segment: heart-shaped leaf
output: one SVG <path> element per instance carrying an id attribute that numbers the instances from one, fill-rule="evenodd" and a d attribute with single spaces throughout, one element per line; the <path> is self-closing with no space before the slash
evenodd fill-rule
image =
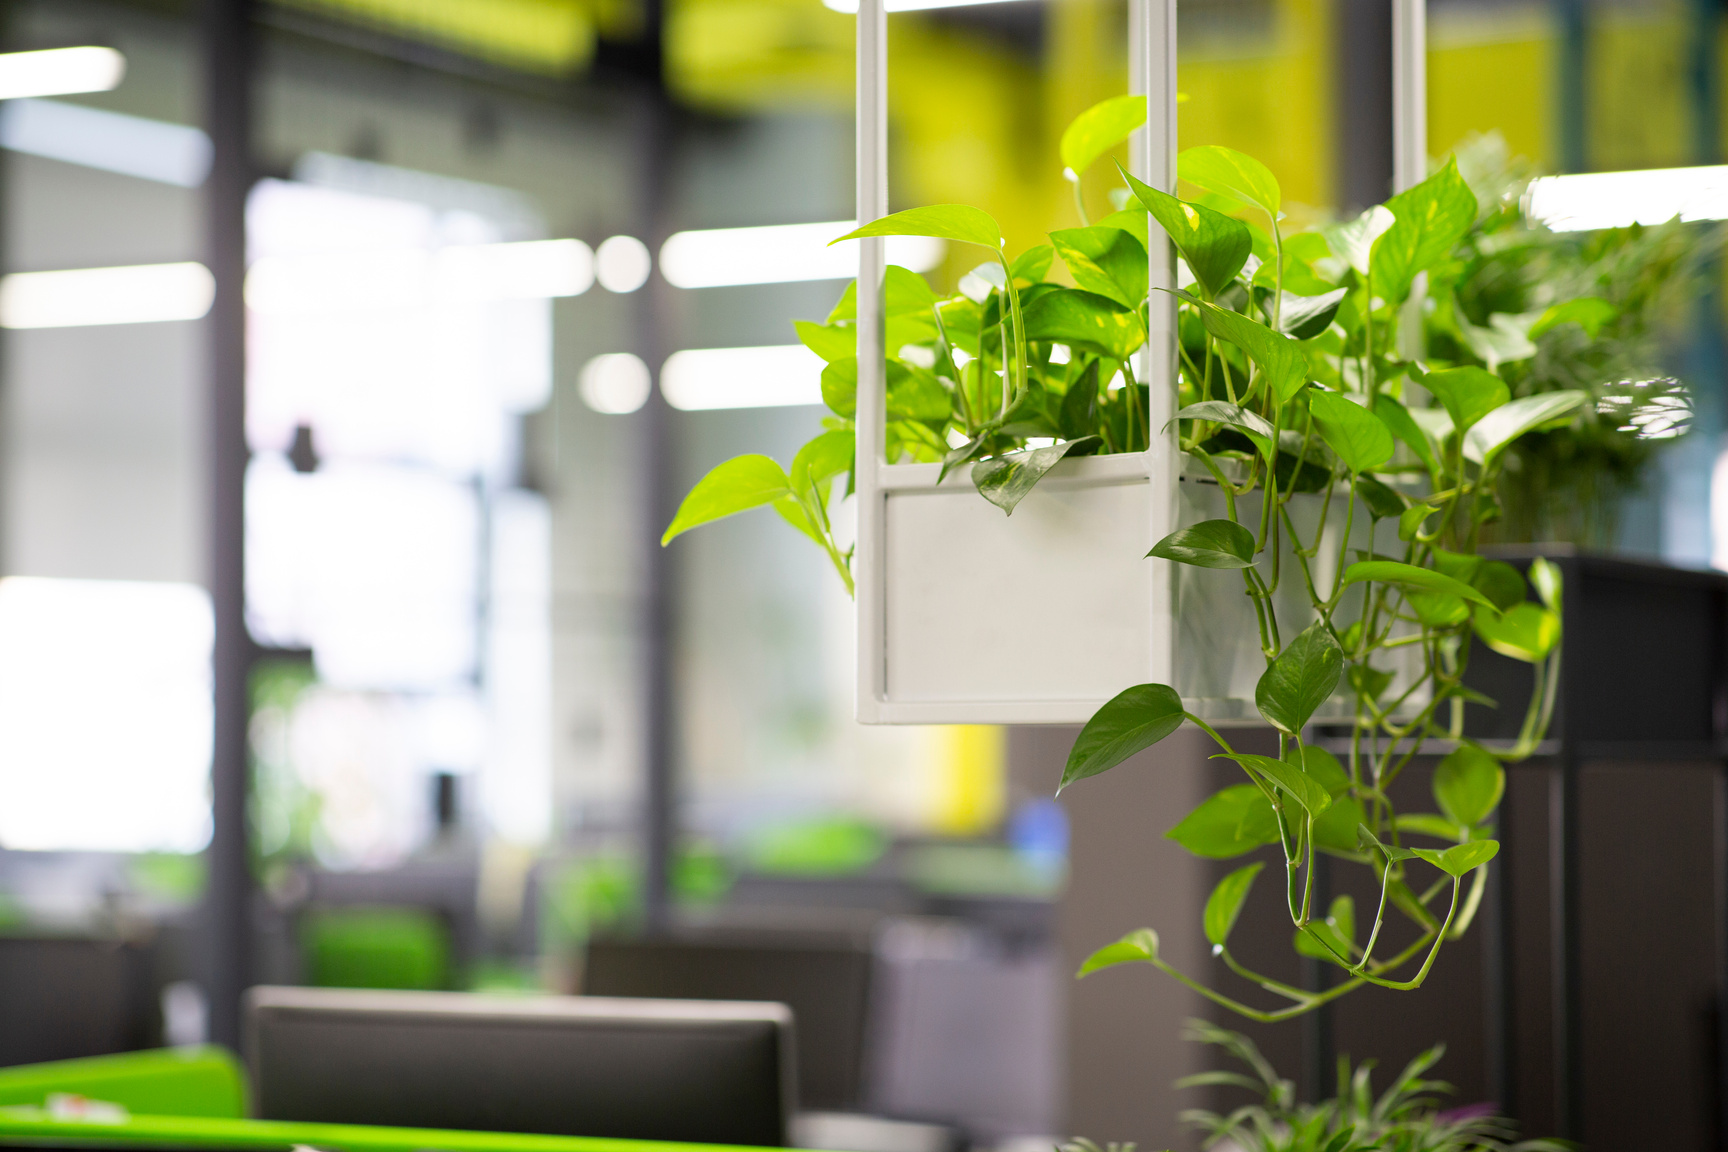
<path id="1" fill-rule="evenodd" d="M 1186 149 L 1178 156 L 1178 174 L 1181 179 L 1209 192 L 1261 208 L 1272 219 L 1276 219 L 1281 211 L 1281 192 L 1277 181 L 1262 163 L 1245 154 L 1223 146 L 1210 145 Z"/>
<path id="2" fill-rule="evenodd" d="M 1203 913 L 1203 925 L 1206 938 L 1217 948 L 1223 947 L 1235 925 L 1254 881 L 1264 864 L 1256 862 L 1231 872 L 1216 885 L 1208 900 Z"/>
<path id="3" fill-rule="evenodd" d="M 1253 442 L 1265 458 L 1271 458 L 1275 430 L 1266 420 L 1250 410 L 1226 401 L 1210 400 L 1187 405 L 1176 413 L 1174 420 L 1195 419 L 1225 424 L 1238 428 Z"/>
<path id="4" fill-rule="evenodd" d="M 1495 652 L 1524 662 L 1535 663 L 1546 658 L 1560 640 L 1561 626 L 1559 615 L 1533 602 L 1525 601 L 1499 615 L 1478 609 L 1473 622 L 1476 634 Z"/>
<path id="5" fill-rule="evenodd" d="M 1395 561 L 1374 560 L 1354 562 L 1346 569 L 1343 579 L 1345 585 L 1366 581 L 1374 581 L 1392 585 L 1409 592 L 1441 594 L 1480 604 L 1492 610 L 1499 610 L 1484 594 L 1472 586 L 1435 570 Z"/>
<path id="6" fill-rule="evenodd" d="M 1315 391 L 1309 396 L 1309 410 L 1324 439 L 1353 474 L 1379 467 L 1391 459 L 1395 449 L 1392 433 L 1381 420 L 1362 406 L 1338 393 Z"/>
<path id="7" fill-rule="evenodd" d="M 1275 815 L 1264 792 L 1255 784 L 1239 784 L 1222 789 L 1203 802 L 1165 835 L 1195 855 L 1215 859 L 1229 859 L 1278 840 L 1279 833 Z"/>
<path id="8" fill-rule="evenodd" d="M 1000 251 L 1004 243 L 1000 226 L 988 213 L 969 205 L 959 204 L 944 204 L 909 209 L 880 218 L 830 242 L 830 245 L 851 239 L 875 236 L 913 235 L 953 240 L 973 244 Z"/>
<path id="9" fill-rule="evenodd" d="M 1494 840 L 1475 840 L 1442 850 L 1434 849 L 1413 849 L 1413 855 L 1435 866 L 1453 877 L 1458 878 L 1493 859 L 1498 854 L 1499 844 Z"/>
<path id="10" fill-rule="evenodd" d="M 1404 497 L 1388 485 L 1371 475 L 1361 474 L 1354 481 L 1356 495 L 1366 506 L 1372 518 L 1376 520 L 1398 518 L 1405 512 L 1408 506 Z"/>
<path id="11" fill-rule="evenodd" d="M 1201 205 L 1189 203 L 1147 185 L 1122 170 L 1121 174 L 1137 198 L 1170 237 L 1208 297 L 1213 299 L 1230 284 L 1243 267 L 1253 247 L 1249 228 L 1240 221 Z"/>
<path id="12" fill-rule="evenodd" d="M 1127 308 L 1136 309 L 1146 297 L 1149 267 L 1145 246 L 1131 233 L 1114 227 L 1096 225 L 1086 228 L 1057 230 L 1049 234 L 1079 288 L 1106 297 Z"/>
<path id="13" fill-rule="evenodd" d="M 938 299 L 926 280 L 920 275 L 898 265 L 888 264 L 884 270 L 883 295 L 886 316 L 891 319 L 910 317 L 924 318 L 929 316 L 931 307 Z M 852 281 L 847 287 L 827 319 L 828 324 L 856 320 L 856 281 Z"/>
<path id="14" fill-rule="evenodd" d="M 1459 172 L 1455 158 L 1450 158 L 1443 168 L 1420 183 L 1390 199 L 1386 205 L 1396 219 L 1392 227 L 1374 244 L 1370 265 L 1375 293 L 1394 303 L 1403 302 L 1417 273 L 1431 268 L 1451 253 L 1473 225 L 1478 209 L 1477 199 Z"/>
<path id="15" fill-rule="evenodd" d="M 1125 690 L 1104 704 L 1085 725 L 1071 749 L 1058 792 L 1075 781 L 1102 773 L 1166 737 L 1181 725 L 1184 715 L 1181 699 L 1173 689 L 1161 684 L 1141 684 Z"/>
<path id="16" fill-rule="evenodd" d="M 1107 99 L 1083 111 L 1069 124 L 1060 141 L 1059 153 L 1069 179 L 1076 181 L 1098 158 L 1124 140 L 1146 121 L 1147 103 L 1145 95 L 1123 95 Z"/>
<path id="17" fill-rule="evenodd" d="M 1316 296 L 1299 296 L 1287 292 L 1283 295 L 1279 312 L 1279 325 L 1283 332 L 1299 340 L 1310 339 L 1325 331 L 1333 321 L 1348 290 L 1341 288 Z"/>
<path id="18" fill-rule="evenodd" d="M 1077 973 L 1077 977 L 1083 977 L 1095 971 L 1125 963 L 1150 963 L 1157 960 L 1159 942 L 1156 932 L 1149 928 L 1142 928 L 1125 936 L 1120 940 L 1096 951 L 1085 960 Z"/>
<path id="19" fill-rule="evenodd" d="M 1325 235 L 1332 250 L 1343 259 L 1361 276 L 1368 274 L 1373 245 L 1396 222 L 1393 213 L 1383 205 L 1375 205 L 1354 219 L 1333 225 L 1325 230 Z"/>
<path id="20" fill-rule="evenodd" d="M 1024 306 L 1023 314 L 1028 340 L 1052 342 L 1078 346 L 1115 360 L 1124 360 L 1145 342 L 1145 328 L 1138 311 L 1124 306 L 1105 296 L 1077 289 L 1060 289 L 1043 294 Z"/>
<path id="21" fill-rule="evenodd" d="M 1449 841 L 1463 841 L 1466 837 L 1467 829 L 1459 824 L 1440 815 L 1431 813 L 1400 813 L 1393 822 L 1400 832 L 1411 832 Z"/>
<path id="22" fill-rule="evenodd" d="M 1222 569 L 1238 569 L 1252 566 L 1255 542 L 1252 534 L 1244 527 L 1229 520 L 1213 519 L 1176 531 L 1157 543 L 1147 555 L 1207 568 Z"/>
<path id="23" fill-rule="evenodd" d="M 1497 759 L 1476 745 L 1462 744 L 1440 760 L 1431 786 L 1438 806 L 1454 822 L 1465 827 L 1473 827 L 1483 822 L 1499 803 L 1505 789 L 1505 770 Z"/>
<path id="24" fill-rule="evenodd" d="M 1035 449 L 1025 450 L 981 461 L 972 466 L 972 479 L 980 494 L 1010 515 L 1017 505 L 1056 463 L 1072 453 L 1084 454 L 1100 444 L 1100 437 L 1090 436 Z"/>
<path id="25" fill-rule="evenodd" d="M 1259 367 L 1272 396 L 1280 407 L 1290 402 L 1307 382 L 1309 366 L 1298 341 L 1278 333 L 1242 314 L 1200 301 L 1193 297 L 1181 294 L 1197 307 L 1204 325 L 1213 336 L 1237 345 Z"/>
<path id="26" fill-rule="evenodd" d="M 1323 621 L 1317 620 L 1289 642 L 1263 674 L 1256 687 L 1255 700 L 1260 713 L 1275 727 L 1289 734 L 1299 733 L 1313 714 L 1334 693 L 1342 675 L 1343 652 Z"/>
<path id="27" fill-rule="evenodd" d="M 1015 280 L 1030 283 L 1042 282 L 1046 277 L 1052 264 L 1055 253 L 1053 246 L 1045 244 L 1035 246 L 1022 253 L 1011 262 L 1010 269 Z"/>
<path id="28" fill-rule="evenodd" d="M 1469 430 L 1464 439 L 1464 453 L 1467 458 L 1485 467 L 1502 450 L 1519 437 L 1537 427 L 1567 415 L 1585 403 L 1588 395 L 1578 390 L 1564 390 L 1538 394 L 1514 400 L 1496 409 Z"/>
<path id="29" fill-rule="evenodd" d="M 715 467 L 695 485 L 684 499 L 662 538 L 662 546 L 691 528 L 767 504 L 794 494 L 790 478 L 777 462 L 763 455 L 744 455 L 729 460 Z"/>
<path id="30" fill-rule="evenodd" d="M 1480 590 L 1503 612 L 1523 602 L 1527 591 L 1525 579 L 1515 567 L 1502 561 L 1489 561 L 1481 565 L 1467 581 Z"/>
<path id="31" fill-rule="evenodd" d="M 1397 438 L 1405 443 L 1431 472 L 1438 471 L 1438 467 L 1434 444 L 1416 421 L 1405 406 L 1382 392 L 1375 399 L 1374 412 Z"/>
<path id="32" fill-rule="evenodd" d="M 1252 754 L 1220 753 L 1212 758 L 1230 759 L 1264 777 L 1281 791 L 1287 794 L 1311 816 L 1319 816 L 1331 803 L 1331 797 L 1323 785 L 1306 774 L 1301 768 L 1274 758 Z"/>
<path id="33" fill-rule="evenodd" d="M 1425 375 L 1421 382 L 1442 404 L 1452 418 L 1454 429 L 1467 430 L 1492 411 L 1507 403 L 1511 395 L 1506 384 L 1497 376 L 1472 365 L 1431 372 Z"/>

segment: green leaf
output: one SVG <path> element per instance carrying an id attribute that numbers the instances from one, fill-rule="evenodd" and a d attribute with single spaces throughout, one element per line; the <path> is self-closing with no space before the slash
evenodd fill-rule
<path id="1" fill-rule="evenodd" d="M 1213 519 L 1173 532 L 1156 544 L 1147 555 L 1207 568 L 1222 569 L 1237 569 L 1252 567 L 1255 542 L 1253 535 L 1243 526 L 1225 519 Z"/>
<path id="2" fill-rule="evenodd" d="M 1016 452 L 980 461 L 973 466 L 972 479 L 980 494 L 1010 515 L 1017 505 L 1055 464 L 1073 452 L 1083 454 L 1096 448 L 1101 442 L 1099 437 L 1089 436 L 1044 447 Z"/>
<path id="3" fill-rule="evenodd" d="M 1393 822 L 1400 832 L 1411 832 L 1449 841 L 1460 841 L 1465 839 L 1467 830 L 1455 822 L 1437 814 L 1425 813 L 1400 813 Z"/>
<path id="4" fill-rule="evenodd" d="M 1145 328 L 1137 310 L 1125 307 L 1110 298 L 1082 290 L 1065 288 L 1045 293 L 1023 307 L 1027 340 L 1056 342 L 1082 348 L 1118 361 L 1125 360 L 1146 341 Z"/>
<path id="5" fill-rule="evenodd" d="M 850 430 L 831 430 L 817 436 L 803 446 L 796 455 L 787 475 L 794 493 L 799 496 L 820 499 L 820 486 L 834 477 L 853 470 L 855 454 L 855 433 Z"/>
<path id="6" fill-rule="evenodd" d="M 1209 298 L 1214 298 L 1228 286 L 1242 269 L 1253 247 L 1249 228 L 1242 222 L 1203 206 L 1186 202 L 1143 183 L 1122 169 L 1122 175 L 1138 199 L 1169 236 Z"/>
<path id="7" fill-rule="evenodd" d="M 1424 568 L 1396 561 L 1372 560 L 1353 563 L 1346 570 L 1342 581 L 1345 585 L 1365 581 L 1375 581 L 1396 586 L 1408 592 L 1441 594 L 1480 604 L 1494 610 L 1494 604 L 1476 588 L 1433 569 Z"/>
<path id="8" fill-rule="evenodd" d="M 1324 786 L 1310 777 L 1300 768 L 1283 761 L 1260 755 L 1236 753 L 1218 753 L 1212 759 L 1229 759 L 1265 777 L 1267 781 L 1289 796 L 1311 816 L 1318 816 L 1331 804 L 1331 798 Z"/>
<path id="9" fill-rule="evenodd" d="M 1203 925 L 1206 938 L 1217 948 L 1223 947 L 1235 925 L 1256 877 L 1263 867 L 1262 863 L 1256 862 L 1231 872 L 1216 885 L 1206 904 L 1203 915 Z"/>
<path id="10" fill-rule="evenodd" d="M 833 360 L 825 366 L 821 375 L 821 387 L 824 403 L 837 415 L 847 419 L 854 419 L 856 411 L 857 375 L 858 365 L 855 357 Z"/>
<path id="11" fill-rule="evenodd" d="M 952 402 L 940 383 L 928 372 L 891 358 L 886 361 L 887 417 L 889 421 L 912 420 L 934 423 L 944 422 L 952 411 Z M 857 360 L 853 356 L 833 361 L 825 366 L 821 376 L 822 400 L 835 414 L 847 419 L 856 418 Z"/>
<path id="12" fill-rule="evenodd" d="M 1256 445 L 1264 457 L 1271 458 L 1274 429 L 1265 419 L 1252 411 L 1226 401 L 1210 400 L 1188 405 L 1175 413 L 1174 420 L 1195 419 L 1230 425 L 1243 431 Z"/>
<path id="13" fill-rule="evenodd" d="M 1358 851 L 1355 830 L 1367 817 L 1361 804 L 1353 796 L 1335 796 L 1331 805 L 1315 820 L 1313 833 L 1316 846 L 1336 853 L 1353 855 Z"/>
<path id="14" fill-rule="evenodd" d="M 1199 805 L 1165 835 L 1194 855 L 1216 859 L 1232 858 L 1279 839 L 1276 817 L 1262 789 L 1253 784 L 1239 784 L 1222 789 Z"/>
<path id="15" fill-rule="evenodd" d="M 1526 600 L 1526 581 L 1515 567 L 1502 561 L 1490 561 L 1482 564 L 1467 581 L 1484 593 L 1500 611 L 1508 611 Z"/>
<path id="16" fill-rule="evenodd" d="M 1373 413 L 1339 393 L 1314 391 L 1309 400 L 1309 410 L 1324 439 L 1352 474 L 1383 466 L 1395 453 L 1395 444 L 1391 431 Z"/>
<path id="17" fill-rule="evenodd" d="M 912 316 L 927 317 L 937 298 L 927 281 L 920 275 L 898 265 L 885 265 L 883 290 L 885 314 L 890 319 Z M 856 320 L 856 281 L 849 283 L 828 319 L 829 324 Z"/>
<path id="18" fill-rule="evenodd" d="M 1083 977 L 1095 971 L 1125 963 L 1141 962 L 1150 963 L 1158 958 L 1158 936 L 1151 928 L 1143 928 L 1124 936 L 1121 940 L 1097 950 L 1086 959 L 1077 973 L 1077 978 Z"/>
<path id="19" fill-rule="evenodd" d="M 1347 895 L 1340 895 L 1333 900 L 1327 916 L 1323 921 L 1311 921 L 1305 930 L 1296 930 L 1294 948 L 1301 955 L 1341 964 L 1340 956 L 1346 961 L 1352 956 L 1355 933 L 1354 907 L 1352 898 Z"/>
<path id="20" fill-rule="evenodd" d="M 680 506 L 671 524 L 662 537 L 662 546 L 689 529 L 793 495 L 793 488 L 787 475 L 777 462 L 764 455 L 743 455 L 718 465 L 693 487 Z"/>
<path id="21" fill-rule="evenodd" d="M 1436 769 L 1432 783 L 1433 794 L 1442 812 L 1454 822 L 1465 827 L 1473 827 L 1483 822 L 1499 803 L 1505 789 L 1505 770 L 1497 759 L 1476 745 L 1464 743 L 1444 757 Z"/>
<path id="22" fill-rule="evenodd" d="M 831 363 L 838 360 L 856 357 L 856 327 L 850 323 L 820 324 L 809 321 L 795 321 L 794 326 L 801 342 L 825 361 Z"/>
<path id="23" fill-rule="evenodd" d="M 1529 339 L 1534 340 L 1560 324 L 1577 323 L 1591 340 L 1595 339 L 1601 327 L 1615 319 L 1620 312 L 1612 303 L 1597 297 L 1585 296 L 1571 299 L 1551 306 L 1545 310 L 1528 331 Z"/>
<path id="24" fill-rule="evenodd" d="M 1279 326 L 1283 332 L 1299 340 L 1307 340 L 1319 335 L 1329 327 L 1349 289 L 1340 288 L 1318 296 L 1299 296 L 1288 292 L 1284 293 L 1279 311 Z"/>
<path id="25" fill-rule="evenodd" d="M 1343 652 L 1323 621 L 1317 620 L 1288 643 L 1260 678 L 1255 690 L 1255 701 L 1260 713 L 1275 727 L 1289 734 L 1299 733 L 1313 714 L 1334 692 L 1342 675 Z"/>
<path id="26" fill-rule="evenodd" d="M 1404 301 L 1416 274 L 1433 267 L 1452 252 L 1474 223 L 1478 208 L 1477 200 L 1458 170 L 1454 157 L 1439 172 L 1391 199 L 1384 206 L 1394 214 L 1395 222 L 1373 245 L 1370 268 L 1375 293 L 1394 304 Z"/>
<path id="27" fill-rule="evenodd" d="M 1184 715 L 1181 699 L 1173 689 L 1161 684 L 1143 684 L 1126 689 L 1104 704 L 1085 725 L 1071 749 L 1058 791 L 1078 780 L 1102 773 L 1166 737 L 1181 725 Z"/>
<path id="28" fill-rule="evenodd" d="M 1458 879 L 1494 858 L 1498 854 L 1499 843 L 1492 839 L 1471 841 L 1442 850 L 1432 849 L 1414 849 L 1412 854 Z"/>
<path id="29" fill-rule="evenodd" d="M 1359 824 L 1357 830 L 1358 842 L 1364 850 L 1371 849 L 1378 850 L 1390 863 L 1413 858 L 1414 853 L 1409 850 L 1384 844 L 1363 824 Z"/>
<path id="30" fill-rule="evenodd" d="M 1544 605 L 1557 613 L 1561 611 L 1563 600 L 1563 579 L 1559 567 L 1544 557 L 1537 557 L 1529 567 L 1528 578 Z"/>
<path id="31" fill-rule="evenodd" d="M 1470 607 L 1460 598 L 1449 594 L 1419 592 L 1406 590 L 1405 594 L 1409 605 L 1419 621 L 1430 628 L 1450 628 L 1465 623 L 1470 617 Z"/>
<path id="32" fill-rule="evenodd" d="M 1430 472 L 1439 471 L 1433 442 L 1412 417 L 1406 406 L 1382 392 L 1375 399 L 1374 412 L 1390 430 L 1396 438 L 1405 443 Z"/>
<path id="33" fill-rule="evenodd" d="M 1079 114 L 1064 131 L 1059 148 L 1068 179 L 1075 181 L 1102 155 L 1129 137 L 1134 130 L 1146 122 L 1147 104 L 1145 95 L 1123 95 L 1104 100 Z"/>
<path id="34" fill-rule="evenodd" d="M 1022 253 L 1011 262 L 1010 269 L 1015 280 L 1033 283 L 1043 281 L 1047 276 L 1055 254 L 1054 248 L 1050 245 L 1036 245 Z"/>
<path id="35" fill-rule="evenodd" d="M 1261 208 L 1275 221 L 1281 210 L 1281 192 L 1277 181 L 1262 163 L 1242 153 L 1222 146 L 1210 145 L 1186 149 L 1178 156 L 1178 172 L 1180 179 L 1209 192 Z"/>
<path id="36" fill-rule="evenodd" d="M 1536 603 L 1525 601 L 1498 615 L 1479 609 L 1474 618 L 1475 633 L 1494 651 L 1517 660 L 1535 663 L 1547 657 L 1560 640 L 1561 624 L 1558 614 Z"/>
<path id="37" fill-rule="evenodd" d="M 1367 664 L 1353 664 L 1347 669 L 1346 679 L 1353 690 L 1370 701 L 1377 701 L 1391 683 L 1394 675 L 1390 672 L 1376 669 Z"/>
<path id="38" fill-rule="evenodd" d="M 1500 378 L 1480 368 L 1468 366 L 1429 372 L 1420 383 L 1438 398 L 1452 418 L 1454 428 L 1460 431 L 1467 430 L 1490 412 L 1506 404 L 1510 396 L 1509 388 Z"/>
<path id="39" fill-rule="evenodd" d="M 1384 205 L 1376 205 L 1366 210 L 1357 218 L 1334 225 L 1325 230 L 1330 248 L 1361 276 L 1365 276 L 1369 271 L 1371 255 L 1375 242 L 1395 223 L 1395 216 Z"/>
<path id="40" fill-rule="evenodd" d="M 1108 298 L 1130 309 L 1136 309 L 1146 296 L 1149 264 L 1146 249 L 1131 233 L 1114 227 L 1097 225 L 1085 228 L 1059 230 L 1049 233 L 1056 250 L 1062 257 L 1079 288 Z"/>
<path id="41" fill-rule="evenodd" d="M 1467 458 L 1485 467 L 1505 447 L 1530 430 L 1566 415 L 1585 403 L 1587 394 L 1578 390 L 1563 390 L 1533 395 L 1514 400 L 1496 409 L 1470 429 L 1464 439 L 1464 453 Z"/>
<path id="42" fill-rule="evenodd" d="M 969 243 L 1000 251 L 1004 243 L 1000 226 L 988 213 L 969 205 L 959 204 L 946 204 L 909 209 L 880 218 L 830 242 L 830 245 L 854 238 L 903 235 L 924 236 Z"/>
<path id="43" fill-rule="evenodd" d="M 1397 491 L 1374 477 L 1365 474 L 1357 476 L 1355 483 L 1356 495 L 1364 502 L 1374 520 L 1398 518 L 1407 509 L 1406 501 Z"/>
<path id="44" fill-rule="evenodd" d="M 1309 366 L 1298 341 L 1276 332 L 1244 315 L 1189 297 L 1198 307 L 1202 321 L 1210 334 L 1238 346 L 1258 365 L 1276 403 L 1281 407 L 1290 402 L 1308 381 Z"/>
<path id="45" fill-rule="evenodd" d="M 1057 423 L 1060 434 L 1065 438 L 1076 439 L 1088 434 L 1098 426 L 1099 392 L 1098 381 L 1099 361 L 1091 358 L 1078 376 L 1072 380 L 1062 398 Z"/>
<path id="46" fill-rule="evenodd" d="M 1304 745 L 1299 748 L 1293 744 L 1286 754 L 1285 761 L 1298 767 L 1324 787 L 1331 796 L 1335 799 L 1350 787 L 1350 780 L 1342 765 L 1334 754 L 1316 745 Z"/>

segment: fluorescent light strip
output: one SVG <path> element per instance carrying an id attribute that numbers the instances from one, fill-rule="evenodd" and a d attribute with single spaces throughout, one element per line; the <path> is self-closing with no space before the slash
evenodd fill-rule
<path id="1" fill-rule="evenodd" d="M 440 303 L 552 298 L 582 295 L 594 284 L 594 253 L 576 238 L 449 247 L 436 251 L 412 248 L 270 257 L 254 262 L 246 279 L 246 301 L 252 310 L 274 314 L 339 312 L 386 308 L 415 308 Z"/>
<path id="2" fill-rule="evenodd" d="M 211 307 L 215 286 L 211 273 L 200 263 L 188 262 L 162 264 L 19 273 L 0 276 L 0 327 L 16 329 L 72 327 L 201 319 Z"/>
<path id="3" fill-rule="evenodd" d="M 1627 226 L 1636 223 L 1655 225 L 1677 218 L 1687 221 L 1728 219 L 1728 165 L 1552 176 L 1534 180 L 1525 193 L 1525 213 L 1556 231 L 1574 231 Z"/>
<path id="4" fill-rule="evenodd" d="M 125 59 L 121 53 L 109 47 L 84 46 L 0 54 L 0 100 L 111 90 L 118 85 L 125 73 Z"/>
<path id="5" fill-rule="evenodd" d="M 6 149 L 187 188 L 201 186 L 209 171 L 212 149 L 207 134 L 196 128 L 50 100 L 18 99 L 0 105 L 0 145 Z"/>
<path id="6" fill-rule="evenodd" d="M 852 278 L 857 274 L 859 257 L 856 240 L 828 247 L 831 240 L 856 228 L 855 221 L 829 222 L 678 232 L 667 239 L 660 252 L 660 269 L 667 282 L 682 288 L 694 288 Z M 942 240 L 919 237 L 889 237 L 887 243 L 887 261 L 921 273 L 938 266 L 946 251 Z"/>
<path id="7" fill-rule="evenodd" d="M 660 372 L 660 388 L 670 406 L 687 411 L 822 404 L 821 386 L 822 360 L 803 345 L 683 350 L 670 355 Z"/>
<path id="8" fill-rule="evenodd" d="M 986 4 L 1011 2 L 1009 0 L 889 0 L 885 6 L 889 13 L 955 7 L 964 7 Z M 823 0 L 825 6 L 832 10 L 854 15 L 858 9 L 857 0 Z"/>

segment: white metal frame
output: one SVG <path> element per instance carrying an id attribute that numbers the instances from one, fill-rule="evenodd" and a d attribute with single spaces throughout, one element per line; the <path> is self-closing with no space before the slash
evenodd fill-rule
<path id="1" fill-rule="evenodd" d="M 857 720 L 866 723 L 1075 723 L 1085 721 L 1102 700 L 915 701 L 891 699 L 888 692 L 886 512 L 890 492 L 934 489 L 930 466 L 890 466 L 885 458 L 884 241 L 878 237 L 861 241 L 857 299 L 858 351 L 856 517 Z M 1130 168 L 1147 184 L 1173 194 L 1177 188 L 1176 0 L 1128 0 L 1130 89 L 1148 96 L 1147 122 L 1130 140 Z M 887 45 L 885 0 L 859 0 L 856 30 L 856 134 L 857 218 L 861 224 L 887 215 Z M 1425 0 L 1394 0 L 1394 61 L 1395 185 L 1400 191 L 1423 179 L 1426 169 L 1424 36 Z M 1174 287 L 1174 255 L 1164 233 L 1153 228 L 1149 254 L 1151 297 L 1148 343 L 1139 365 L 1140 378 L 1149 383 L 1150 428 L 1163 429 L 1174 414 L 1175 298 L 1156 289 Z M 1177 526 L 1179 461 L 1173 431 L 1156 438 L 1146 453 L 1063 463 L 1058 470 L 1075 475 L 1130 472 L 1144 476 L 1154 497 L 1148 502 L 1149 540 L 1159 540 Z M 1146 585 L 1153 628 L 1143 674 L 1149 682 L 1174 683 L 1176 676 L 1174 609 L 1176 578 L 1170 561 L 1150 560 Z"/>

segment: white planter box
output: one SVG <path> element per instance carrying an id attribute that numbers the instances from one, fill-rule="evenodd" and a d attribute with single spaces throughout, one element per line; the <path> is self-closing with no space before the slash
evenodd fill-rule
<path id="1" fill-rule="evenodd" d="M 1150 461 L 1143 453 L 1065 460 L 1008 517 L 977 494 L 964 467 L 938 485 L 936 464 L 879 468 L 882 585 L 872 633 L 859 635 L 882 675 L 860 699 L 860 719 L 893 723 L 1084 723 L 1100 705 L 1126 687 L 1150 681 L 1173 683 L 1191 712 L 1219 723 L 1262 723 L 1253 704 L 1253 690 L 1265 667 L 1253 607 L 1239 573 L 1145 559 L 1156 539 Z M 1284 640 L 1314 618 L 1303 577 L 1285 539 L 1276 596 Z M 1192 463 L 1176 487 L 1179 526 L 1225 516 L 1224 494 Z M 1310 565 L 1318 587 L 1331 588 L 1347 511 L 1343 497 L 1334 497 L 1320 554 Z M 1289 507 L 1305 539 L 1311 539 L 1324 497 L 1298 495 Z M 1368 517 L 1358 504 L 1351 547 L 1367 550 Z M 1352 705 L 1340 694 L 1315 720 L 1348 719 Z M 1243 522 L 1258 522 L 1258 495 L 1238 501 Z M 1395 527 L 1384 522 L 1377 542 L 1382 553 L 1396 548 Z M 1398 680 L 1407 684 L 1416 653 L 1407 655 Z"/>

